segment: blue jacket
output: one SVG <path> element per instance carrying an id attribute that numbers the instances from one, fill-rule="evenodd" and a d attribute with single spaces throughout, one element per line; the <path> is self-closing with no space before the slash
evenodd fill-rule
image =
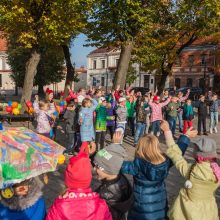
<path id="1" fill-rule="evenodd" d="M 122 168 L 122 173 L 127 174 L 133 175 L 134 181 L 134 202 L 132 207 L 129 212 L 128 220 L 165 220 L 168 208 L 167 199 L 167 195 L 166 191 L 165 180 L 168 175 L 169 169 L 171 168 L 172 164 L 171 160 L 167 158 L 163 163 L 156 165 L 152 164 L 148 161 L 138 158 L 131 162 L 127 161 L 123 163 Z M 183 153 L 184 154 L 189 144 L 189 140 L 186 136 L 182 135 L 178 140 L 178 144 Z"/>
<path id="2" fill-rule="evenodd" d="M 0 204 L 0 219 L 3 220 L 44 220 L 46 216 L 46 208 L 44 200 L 42 196 L 34 205 L 21 211 L 12 210 Z"/>
<path id="3" fill-rule="evenodd" d="M 89 107 L 91 108 L 86 108 L 82 107 L 79 113 L 79 119 L 82 118 L 82 122 L 83 121 L 80 127 L 80 131 L 81 141 L 90 141 L 95 140 L 94 123 L 94 116 L 93 114 L 98 104 L 96 100 L 94 98 L 93 100 L 93 106 Z"/>
<path id="4" fill-rule="evenodd" d="M 218 109 L 220 105 L 220 100 L 214 100 L 216 101 L 211 101 L 210 104 L 210 112 L 218 112 Z"/>

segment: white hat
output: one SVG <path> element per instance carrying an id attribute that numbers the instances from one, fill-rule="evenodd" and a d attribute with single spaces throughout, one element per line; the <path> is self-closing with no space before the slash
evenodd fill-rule
<path id="1" fill-rule="evenodd" d="M 105 97 L 100 97 L 99 102 L 100 103 L 104 102 L 105 101 L 106 101 Z"/>
<path id="2" fill-rule="evenodd" d="M 126 98 L 122 97 L 119 98 L 119 103 L 124 102 L 122 101 L 126 101 Z"/>
<path id="3" fill-rule="evenodd" d="M 84 96 L 80 95 L 77 97 L 78 102 L 81 103 L 82 103 L 82 101 L 86 98 Z"/>

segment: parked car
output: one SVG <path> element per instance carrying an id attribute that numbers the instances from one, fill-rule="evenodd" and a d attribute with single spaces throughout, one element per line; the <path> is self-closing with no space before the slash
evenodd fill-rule
<path id="1" fill-rule="evenodd" d="M 178 88 L 177 93 L 179 92 L 183 92 L 184 96 L 186 94 L 188 89 L 192 90 L 190 92 L 189 98 L 194 101 L 194 100 L 198 100 L 200 95 L 204 94 L 203 93 L 203 89 L 198 87 L 183 87 L 179 89 Z"/>

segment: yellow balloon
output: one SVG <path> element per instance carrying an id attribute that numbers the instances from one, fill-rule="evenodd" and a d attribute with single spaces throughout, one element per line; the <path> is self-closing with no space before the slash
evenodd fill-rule
<path id="1" fill-rule="evenodd" d="M 7 188 L 2 190 L 1 189 L 1 194 L 3 198 L 8 199 L 12 198 L 14 194 L 15 193 L 11 190 L 13 189 Z"/>
<path id="2" fill-rule="evenodd" d="M 12 112 L 14 115 L 19 115 L 20 113 L 19 109 L 18 108 L 14 108 Z"/>
<path id="3" fill-rule="evenodd" d="M 65 156 L 64 155 L 60 155 L 58 158 L 58 164 L 62 165 L 63 163 L 64 165 L 65 160 Z"/>

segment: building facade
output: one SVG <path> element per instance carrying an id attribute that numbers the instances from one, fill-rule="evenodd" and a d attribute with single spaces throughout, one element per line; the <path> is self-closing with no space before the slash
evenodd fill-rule
<path id="1" fill-rule="evenodd" d="M 219 49 L 219 45 L 212 42 L 210 38 L 200 39 L 195 41 L 191 46 L 184 48 L 180 55 L 176 60 L 176 62 L 172 69 L 173 74 L 170 78 L 170 87 L 176 86 L 177 88 L 184 87 L 199 87 L 204 88 L 204 84 L 208 88 L 212 89 L 215 85 L 215 79 L 218 74 L 216 71 L 216 68 L 218 64 L 216 54 Z"/>
<path id="2" fill-rule="evenodd" d="M 87 57 L 87 84 L 90 85 L 97 87 L 104 87 L 107 89 L 112 87 L 115 74 L 119 60 L 120 54 L 120 50 L 116 48 L 112 47 L 108 47 L 110 48 L 99 48 L 91 52 Z M 133 67 L 135 70 L 137 76 L 136 80 L 132 83 L 131 87 L 144 87 L 153 90 L 155 86 L 154 74 L 152 74 L 141 71 L 140 65 L 134 62 Z"/>

